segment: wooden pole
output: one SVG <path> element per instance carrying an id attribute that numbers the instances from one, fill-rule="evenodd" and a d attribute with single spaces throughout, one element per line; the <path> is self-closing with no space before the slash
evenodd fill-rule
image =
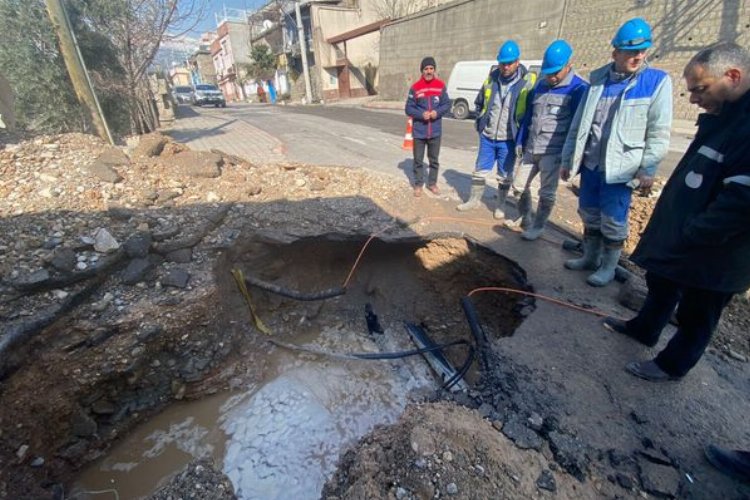
<path id="1" fill-rule="evenodd" d="M 61 0 L 45 0 L 46 8 L 58 38 L 62 55 L 79 101 L 89 110 L 95 127 L 99 136 L 110 144 L 114 143 L 87 71 L 66 12 Z"/>

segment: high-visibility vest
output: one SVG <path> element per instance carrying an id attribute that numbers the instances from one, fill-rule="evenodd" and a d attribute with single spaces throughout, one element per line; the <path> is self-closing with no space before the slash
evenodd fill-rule
<path id="1" fill-rule="evenodd" d="M 527 106 L 527 98 L 528 94 L 533 88 L 537 80 L 537 75 L 529 70 L 524 77 L 525 83 L 519 94 L 516 104 L 514 114 L 515 123 L 518 125 L 526 112 Z M 482 112 L 483 116 L 489 108 L 492 91 L 492 84 L 491 79 L 489 76 L 484 83 L 484 102 Z"/>

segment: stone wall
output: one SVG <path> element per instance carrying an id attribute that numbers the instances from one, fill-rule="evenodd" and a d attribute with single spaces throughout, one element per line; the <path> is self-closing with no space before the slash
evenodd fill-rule
<path id="1" fill-rule="evenodd" d="M 603 0 L 568 0 L 567 12 L 563 24 L 563 34 L 574 46 L 578 68 L 586 77 L 590 70 L 600 66 L 608 61 L 612 50 L 609 43 L 619 25 L 630 18 L 639 16 L 649 21 L 654 30 L 654 45 L 649 54 L 650 63 L 671 73 L 674 86 L 674 117 L 680 119 L 695 119 L 699 109 L 689 103 L 682 74 L 684 66 L 698 50 L 719 40 L 733 41 L 745 47 L 750 47 L 750 7 L 746 1 L 738 0 L 638 0 L 623 1 Z"/>
<path id="2" fill-rule="evenodd" d="M 629 18 L 640 16 L 648 20 L 654 29 L 654 46 L 649 55 L 652 64 L 670 72 L 674 80 L 675 118 L 694 119 L 698 109 L 689 104 L 681 75 L 684 65 L 697 50 L 719 40 L 732 40 L 746 47 L 750 47 L 750 7 L 745 0 L 584 0 L 518 2 L 507 0 L 459 0 L 409 17 L 383 28 L 381 37 L 380 80 L 379 93 L 386 99 L 404 99 L 410 83 L 418 77 L 418 64 L 422 56 L 430 54 L 436 57 L 440 76 L 446 81 L 456 61 L 468 59 L 493 59 L 499 46 L 506 38 L 513 38 L 520 42 L 524 58 L 540 59 L 546 45 L 560 35 L 573 45 L 575 52 L 575 64 L 581 74 L 588 76 L 589 71 L 608 62 L 611 55 L 610 41 L 619 25 Z"/>
<path id="3" fill-rule="evenodd" d="M 557 37 L 563 13 L 563 2 L 556 0 L 540 0 L 525 2 L 514 0 L 458 0 L 453 2 L 415 14 L 382 28 L 380 45 L 379 94 L 386 99 L 404 100 L 409 87 L 419 76 L 419 63 L 424 56 L 431 55 L 436 58 L 438 76 L 447 81 L 454 64 L 461 60 L 494 59 L 501 43 L 510 37 L 520 42 L 523 58 L 538 59 L 548 43 Z"/>

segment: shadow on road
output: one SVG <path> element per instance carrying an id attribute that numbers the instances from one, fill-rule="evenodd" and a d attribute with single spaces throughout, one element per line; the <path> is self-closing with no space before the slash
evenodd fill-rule
<path id="1" fill-rule="evenodd" d="M 233 119 L 234 120 L 229 120 L 211 128 L 196 128 L 176 129 L 165 131 L 165 134 L 171 137 L 176 141 L 181 142 L 188 142 L 200 138 L 204 138 L 222 135 L 226 133 L 223 129 L 237 121 Z M 200 116 L 196 114 L 195 116 Z"/>

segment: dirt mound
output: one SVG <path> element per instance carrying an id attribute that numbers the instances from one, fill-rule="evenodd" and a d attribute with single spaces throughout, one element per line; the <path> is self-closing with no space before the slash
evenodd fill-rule
<path id="1" fill-rule="evenodd" d="M 226 476 L 217 470 L 211 459 L 200 459 L 192 462 L 180 473 L 174 477 L 168 484 L 149 497 L 148 500 L 172 500 L 180 498 L 199 498 L 203 500 L 231 500 L 235 499 L 233 486 Z"/>
<path id="2" fill-rule="evenodd" d="M 358 448 L 345 454 L 335 475 L 327 484 L 323 493 L 323 498 L 368 499 L 416 498 L 425 499 L 447 496 L 482 499 L 493 498 L 518 499 L 541 498 L 554 493 L 560 498 L 597 498 L 601 496 L 590 483 L 582 483 L 563 472 L 540 452 L 520 449 L 476 412 L 445 403 L 434 403 L 410 407 L 395 426 L 377 430 L 367 437 Z"/>

